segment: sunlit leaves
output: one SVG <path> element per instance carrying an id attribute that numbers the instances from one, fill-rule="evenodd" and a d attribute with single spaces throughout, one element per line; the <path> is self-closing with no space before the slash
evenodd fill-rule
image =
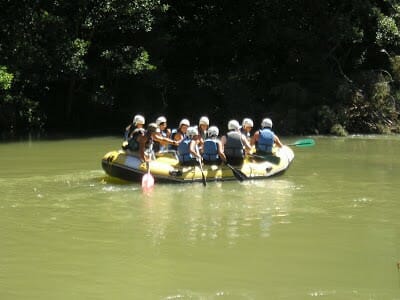
<path id="1" fill-rule="evenodd" d="M 73 41 L 70 45 L 69 51 L 67 52 L 69 55 L 66 60 L 65 64 L 67 68 L 70 72 L 83 75 L 87 69 L 87 66 L 84 60 L 84 57 L 87 53 L 88 49 L 90 45 L 90 42 L 78 38 Z"/>
<path id="2" fill-rule="evenodd" d="M 126 0 L 108 0 L 104 1 L 92 1 L 94 2 L 84 22 L 84 26 L 90 29 L 99 29 L 104 26 L 112 27 L 123 32 L 144 30 L 146 32 L 150 32 L 155 21 L 154 14 L 158 10 L 163 11 L 167 10 L 167 5 L 161 4 L 159 0 L 136 0 L 132 1 Z"/>
<path id="3" fill-rule="evenodd" d="M 383 46 L 387 44 L 392 45 L 398 45 L 400 41 L 400 34 L 399 29 L 394 19 L 388 16 L 380 16 L 378 20 L 376 36 L 376 40 L 378 44 Z"/>
<path id="4" fill-rule="evenodd" d="M 8 72 L 6 67 L 4 66 L 0 66 L 0 91 L 3 90 L 7 90 L 11 88 L 11 86 L 14 76 L 13 74 Z"/>
<path id="5" fill-rule="evenodd" d="M 348 129 L 378 128 L 383 120 L 395 121 L 397 114 L 391 112 L 391 98 L 399 99 L 400 75 L 400 2 L 391 0 L 334 0 L 314 1 L 284 0 L 226 1 L 115 0 L 37 1 L 0 1 L 0 64 L 8 67 L 0 67 L 0 92 L 9 98 L 20 99 L 11 103 L 27 104 L 20 117 L 32 123 L 31 111 L 44 109 L 55 126 L 64 118 L 68 124 L 81 121 L 94 104 L 99 111 L 108 111 L 108 107 L 118 107 L 120 112 L 130 111 L 133 105 L 128 99 L 142 99 L 139 109 L 145 113 L 155 107 L 167 107 L 178 115 L 194 114 L 199 111 L 217 107 L 215 119 L 227 118 L 227 111 L 240 111 L 257 118 L 269 111 L 282 120 L 280 129 L 312 131 L 319 126 L 323 129 L 319 132 L 329 132 L 331 125 L 340 123 Z M 366 126 L 368 118 L 372 120 L 375 127 Z M 324 121 L 318 123 L 321 113 L 325 115 Z M 120 115 L 109 117 L 120 121 Z M 186 107 L 179 102 L 185 98 Z M 309 111 L 316 113 L 310 118 Z M 346 116 L 351 122 L 344 123 Z"/>
<path id="6" fill-rule="evenodd" d="M 103 51 L 100 56 L 105 61 L 111 66 L 114 66 L 115 74 L 123 75 L 121 74 L 136 75 L 148 71 L 152 71 L 156 69 L 156 67 L 150 63 L 150 58 L 149 54 L 143 47 L 135 48 L 132 46 L 125 46 L 115 49 L 108 49 Z"/>
<path id="7" fill-rule="evenodd" d="M 139 54 L 136 59 L 135 59 L 127 70 L 129 74 L 137 74 L 146 71 L 151 70 L 155 70 L 156 68 L 155 66 L 150 64 L 149 61 L 149 55 L 147 51 L 142 48 L 141 47 Z"/>

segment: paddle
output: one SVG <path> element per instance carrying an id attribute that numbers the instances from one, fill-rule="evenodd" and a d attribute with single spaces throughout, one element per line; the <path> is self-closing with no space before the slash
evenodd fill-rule
<path id="1" fill-rule="evenodd" d="M 225 165 L 232 170 L 233 174 L 237 180 L 241 181 L 241 182 L 246 179 L 247 179 L 247 175 L 246 175 L 241 171 L 235 168 L 228 163 L 225 162 Z"/>
<path id="2" fill-rule="evenodd" d="M 154 184 L 154 177 L 151 175 L 150 170 L 150 162 L 148 161 L 146 161 L 146 165 L 147 173 L 143 175 L 142 180 L 142 189 L 146 191 L 147 191 L 153 188 Z M 153 153 L 153 142 L 151 141 L 149 148 L 145 150 L 145 156 L 147 156 L 147 159 L 152 159 Z"/>
<path id="3" fill-rule="evenodd" d="M 310 147 L 315 145 L 315 141 L 312 139 L 301 139 L 303 140 L 299 140 L 291 144 L 288 144 L 288 146 L 306 147 Z"/>
<path id="4" fill-rule="evenodd" d="M 203 186 L 206 186 L 206 179 L 204 173 L 202 164 L 201 159 L 197 159 L 197 161 L 198 161 L 202 176 L 202 180 Z"/>
<path id="5" fill-rule="evenodd" d="M 201 158 L 197 158 L 196 160 L 198 161 L 202 176 L 202 180 L 203 186 L 206 186 L 206 180 L 203 169 Z M 199 152 L 200 154 L 198 146 L 196 144 L 196 151 L 199 155 Z"/>
<path id="6" fill-rule="evenodd" d="M 147 173 L 143 175 L 142 180 L 142 189 L 146 191 L 150 190 L 154 185 L 154 179 L 150 172 L 150 169 L 149 162 L 146 162 Z"/>

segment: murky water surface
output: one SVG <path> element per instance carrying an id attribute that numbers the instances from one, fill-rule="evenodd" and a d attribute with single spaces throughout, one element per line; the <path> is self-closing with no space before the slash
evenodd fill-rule
<path id="1" fill-rule="evenodd" d="M 400 261 L 400 137 L 365 136 L 345 138 L 316 137 L 316 147 L 294 148 L 296 157 L 289 170 L 280 177 L 263 181 L 210 183 L 205 187 L 200 184 L 156 184 L 152 193 L 144 194 L 139 184 L 115 181 L 105 176 L 100 164 L 101 157 L 108 151 L 119 147 L 120 139 L 115 137 L 52 141 L 41 141 L 0 144 L 0 299 L 320 299 L 400 299 L 400 273 L 397 265 Z M 288 144 L 295 138 L 281 138 Z"/>

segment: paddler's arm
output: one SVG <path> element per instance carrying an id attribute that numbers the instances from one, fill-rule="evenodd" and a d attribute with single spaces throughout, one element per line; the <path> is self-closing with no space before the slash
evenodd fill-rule
<path id="1" fill-rule="evenodd" d="M 156 132 L 154 133 L 153 133 L 152 137 L 154 141 L 162 143 L 171 144 L 176 146 L 180 143 L 169 138 L 165 137 L 162 136 L 161 133 Z"/>
<path id="2" fill-rule="evenodd" d="M 283 145 L 280 140 L 275 134 L 274 137 L 274 142 L 278 147 L 282 147 Z"/>
<path id="3" fill-rule="evenodd" d="M 226 162 L 226 157 L 223 150 L 223 146 L 221 141 L 217 143 L 218 149 L 218 154 L 222 161 Z"/>
<path id="4" fill-rule="evenodd" d="M 252 147 L 253 146 L 254 146 L 257 141 L 258 141 L 259 135 L 259 130 L 258 132 L 257 130 L 251 139 L 250 143 Z"/>
<path id="5" fill-rule="evenodd" d="M 197 142 L 196 140 L 191 140 L 190 143 L 189 147 L 190 151 L 191 154 L 199 159 L 201 159 L 201 155 L 198 147 Z"/>
<path id="6" fill-rule="evenodd" d="M 137 140 L 139 144 L 139 153 L 140 159 L 144 162 L 149 161 L 150 159 L 149 157 L 145 155 L 146 145 L 147 138 L 145 136 L 141 135 L 137 138 Z"/>
<path id="7" fill-rule="evenodd" d="M 241 140 L 244 146 L 246 154 L 247 153 L 249 153 L 250 152 L 252 148 L 250 144 L 245 135 L 242 134 L 241 136 Z"/>

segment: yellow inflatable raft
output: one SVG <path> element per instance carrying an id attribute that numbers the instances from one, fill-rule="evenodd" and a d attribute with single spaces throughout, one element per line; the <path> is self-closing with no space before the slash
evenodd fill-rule
<path id="1" fill-rule="evenodd" d="M 288 146 L 284 146 L 275 150 L 275 154 L 268 157 L 261 157 L 254 155 L 249 155 L 241 166 L 219 165 L 205 165 L 188 166 L 181 166 L 174 152 L 168 152 L 157 155 L 156 159 L 149 163 L 150 171 L 156 181 L 173 182 L 181 183 L 188 182 L 216 181 L 264 179 L 281 174 L 289 167 L 294 158 L 294 153 Z M 147 171 L 146 164 L 141 161 L 137 153 L 131 153 L 120 150 L 108 152 L 102 159 L 102 167 L 106 173 L 110 176 L 129 181 L 135 181 L 140 182 L 143 176 Z"/>

